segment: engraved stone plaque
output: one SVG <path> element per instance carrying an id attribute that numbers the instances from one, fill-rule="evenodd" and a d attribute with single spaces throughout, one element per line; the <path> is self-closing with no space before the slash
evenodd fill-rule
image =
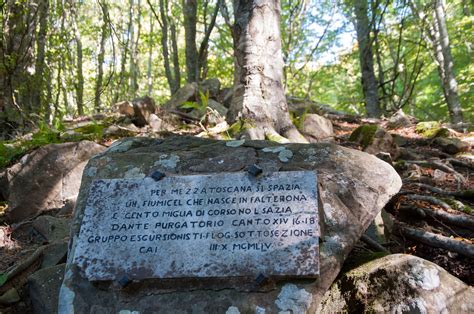
<path id="1" fill-rule="evenodd" d="M 172 176 L 156 181 L 151 178 L 137 179 L 113 179 L 95 180 L 91 186 L 73 260 L 89 280 L 118 280 L 126 275 L 129 279 L 204 277 L 255 276 L 262 274 L 266 276 L 316 277 L 319 273 L 319 254 L 318 239 L 319 235 L 316 174 L 312 171 L 292 171 L 261 174 L 256 177 L 244 172 L 185 176 Z"/>

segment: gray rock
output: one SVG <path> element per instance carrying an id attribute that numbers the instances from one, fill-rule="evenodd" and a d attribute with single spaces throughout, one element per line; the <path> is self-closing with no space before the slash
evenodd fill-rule
<path id="1" fill-rule="evenodd" d="M 163 120 L 161 119 L 156 115 L 155 114 L 151 114 L 149 118 L 149 124 L 152 129 L 153 132 L 157 132 L 162 131 L 163 125 Z"/>
<path id="2" fill-rule="evenodd" d="M 56 265 L 64 260 L 67 255 L 68 245 L 67 241 L 60 241 L 48 245 L 44 248 L 42 259 L 41 268 L 48 268 Z"/>
<path id="3" fill-rule="evenodd" d="M 316 142 L 324 140 L 331 140 L 334 136 L 333 126 L 331 121 L 319 115 L 315 114 L 307 114 L 302 116 L 304 120 L 302 124 L 301 130 L 306 138 L 311 142 Z"/>
<path id="4" fill-rule="evenodd" d="M 244 313 L 290 311 L 294 313 L 315 312 L 323 295 L 336 277 L 346 257 L 377 214 L 388 201 L 401 188 L 401 180 L 393 168 L 386 163 L 369 154 L 331 144 L 286 144 L 283 149 L 292 152 L 292 157 L 284 162 L 279 159 L 279 154 L 267 148 L 276 146 L 272 142 L 258 141 L 245 141 L 239 146 L 228 145 L 223 141 L 186 137 L 171 137 L 163 140 L 141 139 L 125 139 L 102 155 L 91 159 L 85 171 L 85 175 L 78 200 L 72 227 L 72 235 L 65 277 L 61 288 L 59 306 L 61 312 L 87 313 L 98 307 L 104 312 L 132 311 L 162 313 L 183 313 L 187 312 L 204 313 L 224 313 L 230 309 Z M 93 179 L 123 178 L 129 176 L 142 177 L 156 170 L 172 175 L 184 175 L 242 171 L 252 164 L 257 164 L 266 172 L 274 171 L 313 170 L 317 172 L 319 189 L 320 251 L 320 278 L 315 281 L 305 281 L 289 278 L 257 286 L 254 278 L 240 278 L 232 277 L 204 280 L 188 279 L 150 280 L 132 283 L 123 289 L 117 284 L 104 282 L 107 288 L 100 288 L 85 279 L 76 266 L 72 264 L 76 241 L 80 228 L 89 188 Z"/>
<path id="5" fill-rule="evenodd" d="M 64 277 L 65 264 L 61 264 L 59 265 L 42 269 L 36 272 L 29 277 L 28 280 L 29 293 L 33 308 L 34 313 L 47 313 L 49 314 L 58 313 L 58 298 L 60 287 Z"/>
<path id="6" fill-rule="evenodd" d="M 435 264 L 414 256 L 401 254 L 394 254 L 372 261 L 348 272 L 332 285 L 331 289 L 326 293 L 317 313 L 365 313 L 369 312 L 384 313 L 472 313 L 474 309 L 474 288 L 467 285 Z"/>
<path id="7" fill-rule="evenodd" d="M 233 94 L 233 88 L 222 88 L 219 93 L 219 94 L 216 98 L 217 101 L 222 104 L 227 108 L 231 107 L 230 106 Z"/>
<path id="8" fill-rule="evenodd" d="M 438 147 L 444 152 L 448 154 L 455 154 L 468 151 L 470 147 L 469 143 L 460 140 L 456 138 L 438 137 L 437 136 L 434 140 L 434 144 Z"/>
<path id="9" fill-rule="evenodd" d="M 208 91 L 209 93 L 209 97 L 212 98 L 216 98 L 218 95 L 220 90 L 221 84 L 219 80 L 220 79 L 214 78 L 210 78 L 212 79 L 208 79 L 201 84 L 201 88 L 203 93 L 206 94 Z"/>
<path id="10" fill-rule="evenodd" d="M 32 226 L 33 224 L 34 229 L 40 233 L 47 241 L 51 243 L 57 241 L 63 240 L 69 237 L 69 220 L 65 218 L 58 218 L 46 215 L 37 217 L 33 222 Z"/>
<path id="11" fill-rule="evenodd" d="M 224 106 L 218 102 L 212 99 L 209 99 L 208 104 L 208 108 L 212 109 L 208 114 L 208 122 L 213 124 L 217 124 L 225 121 L 225 119 L 228 109 Z"/>
<path id="12" fill-rule="evenodd" d="M 368 153 L 376 155 L 382 152 L 389 153 L 394 161 L 400 154 L 400 150 L 394 139 L 391 134 L 386 131 L 382 128 L 377 125 L 371 124 L 367 124 L 359 127 L 350 135 L 350 140 L 357 143 L 362 146 L 363 150 Z"/>
<path id="13" fill-rule="evenodd" d="M 149 124 L 149 120 L 151 115 L 156 113 L 156 109 L 155 102 L 152 98 L 148 96 L 143 96 L 145 97 L 137 98 L 132 101 L 134 114 L 133 113 L 132 121 L 136 126 L 141 127 L 145 126 L 145 125 Z"/>
<path id="14" fill-rule="evenodd" d="M 390 129 L 404 128 L 414 126 L 416 122 L 416 120 L 414 117 L 407 115 L 400 109 L 392 115 L 389 119 L 387 123 L 387 128 Z"/>
<path id="15" fill-rule="evenodd" d="M 16 288 L 13 287 L 8 290 L 0 296 L 0 304 L 5 305 L 10 305 L 19 302 L 21 299 Z"/>
<path id="16" fill-rule="evenodd" d="M 198 95 L 198 85 L 195 83 L 189 83 L 179 89 L 178 90 L 174 95 L 172 95 L 171 99 L 163 105 L 164 110 L 169 110 L 173 109 L 175 110 L 182 104 L 188 101 L 194 100 L 196 95 L 197 93 Z"/>
<path id="17" fill-rule="evenodd" d="M 20 161 L 20 166 L 15 165 L 15 174 L 8 178 L 8 202 L 9 206 L 6 214 L 9 221 L 14 223 L 33 216 L 39 212 L 57 208 L 62 208 L 67 200 L 74 200 L 77 196 L 81 182 L 82 173 L 85 166 L 90 157 L 103 151 L 105 147 L 90 141 L 84 141 L 76 143 L 50 144 L 42 147 L 27 156 L 24 161 Z"/>

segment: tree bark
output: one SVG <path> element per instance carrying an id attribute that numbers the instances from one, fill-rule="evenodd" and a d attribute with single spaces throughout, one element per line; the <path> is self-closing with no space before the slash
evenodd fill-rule
<path id="1" fill-rule="evenodd" d="M 31 111 L 38 114 L 41 110 L 47 108 L 42 108 L 42 92 L 44 88 L 44 83 L 47 79 L 46 80 L 44 70 L 46 65 L 45 61 L 46 49 L 46 40 L 48 29 L 49 1 L 42 1 L 38 4 L 39 18 L 39 29 L 37 41 L 37 50 L 35 70 L 35 87 L 33 91 L 32 107 Z M 45 106 L 50 106 L 46 102 Z"/>
<path id="2" fill-rule="evenodd" d="M 234 94 L 228 116 L 229 123 L 239 120 L 243 123 L 244 136 L 254 139 L 268 139 L 283 142 L 291 141 L 298 142 L 307 142 L 292 123 L 290 117 L 282 83 L 283 73 L 283 61 L 281 47 L 280 24 L 280 0 L 236 0 L 234 4 L 235 24 L 234 28 L 235 34 L 234 42 L 235 70 Z"/>
<path id="3" fill-rule="evenodd" d="M 122 94 L 123 89 L 122 85 L 125 74 L 125 68 L 127 63 L 128 49 L 129 51 L 130 36 L 123 36 L 127 38 L 126 39 L 122 45 L 121 66 L 119 74 L 119 80 L 113 100 L 113 103 L 117 103 L 119 98 Z M 128 23 L 124 32 L 126 32 L 130 33 L 133 21 L 133 0 L 130 1 L 129 10 L 129 16 Z"/>
<path id="4" fill-rule="evenodd" d="M 375 78 L 372 45 L 372 41 L 370 37 L 370 25 L 368 15 L 368 5 L 366 0 L 354 0 L 354 8 L 356 20 L 355 22 L 357 37 L 359 48 L 359 58 L 362 76 L 362 84 L 365 101 L 366 112 L 368 117 L 380 117 L 382 112 L 380 106 L 377 89 L 378 89 L 378 85 L 376 77 Z"/>
<path id="5" fill-rule="evenodd" d="M 149 47 L 148 56 L 147 73 L 147 77 L 148 95 L 151 96 L 152 92 L 153 85 L 152 74 L 152 62 L 154 42 L 153 40 L 154 32 L 154 26 L 152 13 L 151 11 L 149 15 L 150 23 L 150 32 Z"/>
<path id="6" fill-rule="evenodd" d="M 215 25 L 217 17 L 222 0 L 218 0 L 215 8 L 211 17 L 210 23 L 205 28 L 205 34 L 200 46 L 198 56 L 198 71 L 199 75 L 198 76 L 200 80 L 204 80 L 207 75 L 207 63 L 209 43 L 210 36 Z M 204 15 L 204 19 L 208 18 Z"/>
<path id="7" fill-rule="evenodd" d="M 83 100 L 84 88 L 83 61 L 82 43 L 81 36 L 77 23 L 77 14 L 78 16 L 76 5 L 74 1 L 70 0 L 71 12 L 71 20 L 76 46 L 76 95 L 77 111 L 78 115 L 84 115 L 84 104 Z"/>
<path id="8" fill-rule="evenodd" d="M 458 94 L 458 87 L 454 71 L 454 64 L 451 52 L 448 33 L 447 31 L 444 0 L 436 0 L 434 14 L 436 27 L 437 31 L 435 35 L 436 39 L 435 44 L 442 57 L 442 62 L 439 63 L 443 69 L 443 74 L 442 81 L 445 98 L 448 105 L 450 119 L 453 124 L 463 123 L 463 116 L 460 101 Z"/>
<path id="9" fill-rule="evenodd" d="M 197 82 L 199 73 L 198 64 L 198 52 L 196 44 L 196 35 L 197 13 L 197 0 L 183 0 L 183 13 L 184 19 L 185 41 L 186 70 L 187 72 L 187 83 Z"/>
<path id="10" fill-rule="evenodd" d="M 173 93 L 177 91 L 180 87 L 181 81 L 181 75 L 180 70 L 179 55 L 177 38 L 176 27 L 175 22 L 171 20 L 170 23 L 171 45 L 171 53 L 172 55 L 173 67 L 174 83 L 175 89 Z"/>
<path id="11" fill-rule="evenodd" d="M 105 54 L 105 43 L 107 38 L 108 32 L 108 10 L 106 2 L 100 4 L 101 6 L 103 19 L 102 24 L 100 44 L 99 52 L 97 62 L 97 74 L 95 86 L 95 90 L 94 107 L 96 112 L 101 112 L 101 96 L 102 92 L 103 72 L 103 66 Z"/>
<path id="12" fill-rule="evenodd" d="M 129 97 L 133 99 L 136 97 L 136 93 L 138 89 L 138 77 L 139 73 L 138 64 L 138 46 L 140 37 L 141 27 L 141 1 L 139 0 L 137 2 L 137 12 L 135 15 L 136 19 L 135 23 L 131 24 L 130 39 L 131 46 L 130 50 L 129 73 L 130 77 L 129 92 Z M 137 25 L 137 30 L 135 36 L 135 24 Z M 133 7 L 133 0 L 132 0 L 131 4 Z"/>
<path id="13" fill-rule="evenodd" d="M 150 0 L 146 0 L 153 14 L 160 25 L 161 31 L 161 39 L 162 51 L 165 74 L 170 90 L 171 94 L 173 94 L 179 89 L 180 85 L 179 61 L 177 54 L 177 46 L 176 48 L 176 58 L 174 48 L 176 44 L 176 38 L 175 30 L 173 22 L 169 23 L 168 16 L 168 0 L 159 0 L 159 4 L 160 14 L 158 15 L 153 6 L 150 2 Z M 171 32 L 171 37 L 173 52 L 172 50 L 174 65 L 173 72 L 170 64 L 170 50 L 168 46 L 168 32 L 169 28 Z"/>
<path id="14" fill-rule="evenodd" d="M 0 42 L 0 137 L 7 137 L 13 133 L 19 126 L 25 126 L 25 122 L 29 121 L 27 114 L 31 109 L 31 105 L 33 98 L 33 88 L 30 84 L 34 81 L 34 77 L 29 70 L 34 68 L 34 47 L 36 36 L 36 32 L 38 5 L 35 1 L 22 1 L 8 0 L 3 3 L 2 15 L 3 13 L 2 26 L 3 33 Z"/>

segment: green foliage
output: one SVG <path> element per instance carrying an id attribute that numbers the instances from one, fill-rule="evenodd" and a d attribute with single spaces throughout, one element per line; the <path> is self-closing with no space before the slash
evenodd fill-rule
<path id="1" fill-rule="evenodd" d="M 207 109 L 209 101 L 209 91 L 205 92 L 207 93 L 205 94 L 201 91 L 199 91 L 200 101 L 198 102 L 194 102 L 190 101 L 183 103 L 180 107 L 180 108 L 185 109 L 190 109 L 195 110 L 202 116 L 206 114 Z"/>

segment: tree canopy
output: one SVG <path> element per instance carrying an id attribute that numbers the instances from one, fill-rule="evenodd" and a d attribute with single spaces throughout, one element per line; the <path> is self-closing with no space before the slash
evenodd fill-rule
<path id="1" fill-rule="evenodd" d="M 221 0 L 120 0 L 73 1 L 69 0 L 8 0 L 1 3 L 0 82 L 1 86 L 0 117 L 3 138 L 18 128 L 36 126 L 39 122 L 53 125 L 64 118 L 109 110 L 116 102 L 147 95 L 162 103 L 187 82 L 199 82 L 207 78 L 218 78 L 224 86 L 231 87 L 234 81 L 234 39 L 240 35 L 236 33 L 233 2 Z M 466 0 L 408 0 L 372 0 L 368 2 L 353 0 L 282 0 L 281 5 L 281 46 L 284 63 L 282 82 L 285 94 L 319 102 L 344 111 L 371 116 L 389 115 L 400 109 L 423 120 L 450 120 L 455 123 L 472 121 L 474 113 L 474 67 L 472 52 L 474 42 L 473 3 Z"/>

